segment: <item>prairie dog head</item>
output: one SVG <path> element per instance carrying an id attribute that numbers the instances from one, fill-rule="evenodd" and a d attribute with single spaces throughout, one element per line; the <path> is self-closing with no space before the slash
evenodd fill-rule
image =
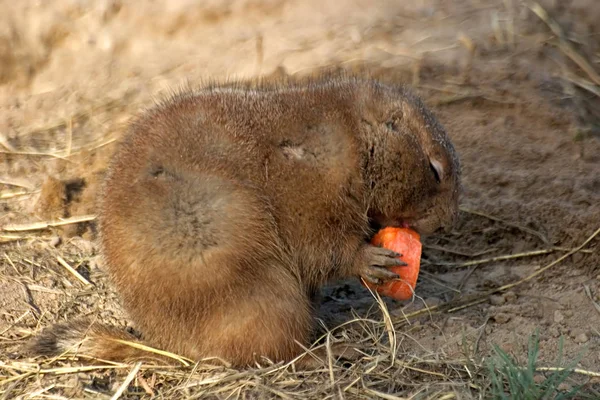
<path id="1" fill-rule="evenodd" d="M 409 226 L 423 234 L 429 234 L 440 228 L 449 228 L 453 223 L 458 212 L 458 204 L 460 188 L 460 164 L 454 148 L 445 131 L 434 116 L 418 98 L 402 87 L 391 87 L 376 83 L 371 83 L 357 95 L 361 118 L 361 142 L 363 146 L 363 174 L 367 190 L 370 194 L 368 213 L 374 223 L 381 226 Z"/>

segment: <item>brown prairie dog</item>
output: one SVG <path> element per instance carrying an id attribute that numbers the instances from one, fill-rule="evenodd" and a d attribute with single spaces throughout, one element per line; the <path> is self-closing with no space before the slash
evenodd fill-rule
<path id="1" fill-rule="evenodd" d="M 459 161 L 447 134 L 421 101 L 404 88 L 385 85 L 373 80 L 340 76 L 306 80 L 296 84 L 262 84 L 252 88 L 217 86 L 179 94 L 140 116 L 132 125 L 115 156 L 106 180 L 100 212 L 101 243 L 106 266 L 126 309 L 148 345 L 195 359 L 218 357 L 242 367 L 263 356 L 275 361 L 288 361 L 304 352 L 298 342 L 308 347 L 312 329 L 311 297 L 326 281 L 351 276 L 382 282 L 395 276 L 387 267 L 400 264 L 394 252 L 369 245 L 369 240 L 379 226 L 408 225 L 425 235 L 452 223 L 457 212 L 460 178 Z M 103 340 L 112 337 L 128 338 L 127 334 L 103 326 L 89 330 L 90 339 L 79 351 L 104 359 L 121 360 L 140 356 L 140 351 Z M 51 327 L 37 340 L 38 353 L 55 353 L 65 349 L 86 328 L 75 323 Z"/>

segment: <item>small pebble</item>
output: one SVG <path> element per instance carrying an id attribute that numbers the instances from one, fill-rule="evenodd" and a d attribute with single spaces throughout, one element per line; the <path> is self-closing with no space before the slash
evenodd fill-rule
<path id="1" fill-rule="evenodd" d="M 517 296 L 515 292 L 509 291 L 504 294 L 504 298 L 507 303 L 515 303 L 517 300 Z"/>
<path id="2" fill-rule="evenodd" d="M 426 299 L 425 298 L 425 302 L 428 307 L 433 307 L 438 305 L 442 303 L 441 299 L 435 297 L 431 297 Z"/>
<path id="3" fill-rule="evenodd" d="M 511 317 L 509 314 L 500 312 L 492 317 L 494 320 L 496 322 L 500 324 L 504 324 L 510 321 Z"/>
<path id="4" fill-rule="evenodd" d="M 564 316 L 568 317 L 572 317 L 574 314 L 575 313 L 571 310 L 566 310 L 563 312 Z"/>
<path id="5" fill-rule="evenodd" d="M 412 332 L 417 332 L 421 331 L 423 327 L 420 322 L 421 321 L 414 321 L 416 322 L 411 325 L 410 330 Z"/>
<path id="6" fill-rule="evenodd" d="M 505 299 L 504 296 L 498 295 L 491 295 L 489 299 L 491 304 L 497 306 L 501 305 L 505 303 Z"/>
<path id="7" fill-rule="evenodd" d="M 569 384 L 565 382 L 563 382 L 559 384 L 557 388 L 558 390 L 564 392 L 568 391 L 572 389 L 572 386 Z"/>
<path id="8" fill-rule="evenodd" d="M 516 345 L 515 347 L 515 343 L 508 343 L 506 342 L 499 345 L 502 350 L 507 353 L 511 353 L 515 351 Z"/>
<path id="9" fill-rule="evenodd" d="M 560 335 L 560 333 L 558 329 L 554 326 L 553 326 L 548 329 L 548 333 L 551 337 L 556 338 L 558 338 Z"/>
<path id="10" fill-rule="evenodd" d="M 538 385 L 543 383 L 546 379 L 543 375 L 535 375 L 534 378 L 533 377 L 535 383 L 538 384 Z"/>
<path id="11" fill-rule="evenodd" d="M 575 342 L 580 344 L 588 342 L 589 338 L 587 334 L 585 333 L 581 333 L 577 335 L 574 340 Z"/>
<path id="12" fill-rule="evenodd" d="M 557 309 L 554 313 L 554 319 L 555 323 L 561 323 L 565 318 L 563 314 L 558 310 Z"/>
<path id="13" fill-rule="evenodd" d="M 584 260 L 585 254 L 579 252 L 572 255 L 572 259 L 573 263 L 578 263 Z"/>

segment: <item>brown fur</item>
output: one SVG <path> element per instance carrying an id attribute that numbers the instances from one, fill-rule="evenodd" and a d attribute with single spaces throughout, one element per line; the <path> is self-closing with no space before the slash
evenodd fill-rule
<path id="1" fill-rule="evenodd" d="M 395 253 L 368 245 L 376 225 L 410 225 L 425 234 L 452 223 L 457 210 L 460 172 L 458 159 L 446 133 L 419 99 L 402 87 L 387 86 L 375 81 L 338 77 L 310 80 L 299 84 L 215 87 L 178 95 L 142 115 L 134 124 L 115 157 L 106 181 L 100 213 L 101 242 L 107 268 L 130 316 L 144 336 L 145 343 L 193 359 L 217 356 L 239 367 L 253 363 L 259 356 L 278 361 L 294 359 L 310 341 L 312 329 L 311 296 L 328 280 L 359 275 L 373 282 L 395 277 L 386 267 L 398 264 Z M 98 358 L 123 360 L 132 354 L 102 341 L 111 331 L 101 327 L 87 334 L 95 340 L 84 349 Z M 49 329 L 39 340 L 38 352 L 65 350 L 67 343 Z"/>

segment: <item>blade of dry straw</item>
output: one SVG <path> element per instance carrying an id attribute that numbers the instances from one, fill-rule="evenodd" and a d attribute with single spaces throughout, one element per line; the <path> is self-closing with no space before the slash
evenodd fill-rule
<path id="1" fill-rule="evenodd" d="M 92 221 L 96 219 L 96 215 L 85 215 L 83 216 L 79 216 L 68 218 L 63 219 L 56 221 L 51 221 L 39 222 L 24 224 L 13 224 L 5 225 L 1 230 L 8 232 L 18 232 L 36 230 L 46 229 L 50 227 L 56 227 L 84 222 Z"/>
<path id="2" fill-rule="evenodd" d="M 128 341 L 119 339 L 109 339 L 112 341 L 149 352 L 164 356 L 178 361 L 187 367 L 194 361 L 178 355 L 169 352 L 157 349 L 138 343 Z"/>
<path id="3" fill-rule="evenodd" d="M 42 395 L 52 389 L 57 385 L 55 384 L 51 384 L 51 385 L 44 387 L 38 390 L 27 394 L 27 398 L 31 399 L 36 398 L 39 396 L 42 397 Z"/>
<path id="4" fill-rule="evenodd" d="M 600 304 L 595 301 L 593 297 L 590 289 L 588 285 L 584 285 L 584 289 L 587 296 L 590 300 L 592 303 L 592 304 L 598 313 L 600 313 Z"/>
<path id="5" fill-rule="evenodd" d="M 16 155 L 29 156 L 46 157 L 60 159 L 69 162 L 73 162 L 58 154 L 54 153 L 50 153 L 31 151 L 6 151 L 0 150 L 0 154 L 7 154 Z"/>
<path id="6" fill-rule="evenodd" d="M 123 369 L 129 367 L 128 365 L 91 365 L 72 367 L 64 367 L 40 369 L 38 364 L 18 364 L 16 365 L 0 364 L 0 368 L 4 369 L 21 371 L 29 373 L 50 374 L 58 375 L 92 371 L 110 369 Z"/>
<path id="7" fill-rule="evenodd" d="M 577 369 L 572 369 L 571 371 L 582 375 L 594 377 L 600 377 L 600 373 L 576 368 Z M 555 367 L 539 367 L 535 370 L 541 372 L 562 372 L 567 370 L 567 368 Z"/>
<path id="8" fill-rule="evenodd" d="M 509 260 L 528 257 L 532 257 L 540 255 L 544 255 L 549 254 L 556 251 L 555 249 L 544 249 L 540 250 L 536 250 L 520 253 L 514 254 L 504 255 L 477 260 L 473 260 L 462 263 L 434 263 L 435 265 L 446 266 L 453 266 L 457 268 L 461 268 L 483 264 L 492 262 Z"/>
<path id="9" fill-rule="evenodd" d="M 28 190 L 20 189 L 21 190 L 5 191 L 0 192 L 0 200 L 10 199 L 12 198 L 30 194 L 35 193 L 33 192 Z"/>
<path id="10" fill-rule="evenodd" d="M 482 212 L 470 209 L 464 207 L 460 207 L 460 211 L 470 214 L 480 216 L 489 219 L 493 221 L 502 223 L 508 226 L 518 229 L 522 231 L 530 234 L 537 237 L 541 240 L 548 245 L 552 245 L 549 239 L 545 237 L 542 233 L 518 224 L 510 222 L 494 216 L 486 214 Z"/>
<path id="11" fill-rule="evenodd" d="M 534 1 L 530 1 L 528 5 L 532 12 L 538 16 L 550 29 L 559 39 L 559 47 L 569 58 L 583 70 L 596 85 L 600 85 L 600 76 L 585 58 L 579 54 L 565 38 L 564 32 L 558 23 L 550 17 L 544 8 L 538 3 Z"/>
<path id="12" fill-rule="evenodd" d="M 131 371 L 130 371 L 122 385 L 121 385 L 111 398 L 111 400 L 116 400 L 121 397 L 121 396 L 127 388 L 136 375 L 140 369 L 142 365 L 142 362 L 138 362 Z"/>
<path id="13" fill-rule="evenodd" d="M 59 263 L 60 264 L 65 268 L 74 276 L 81 282 L 86 286 L 91 286 L 91 283 L 86 279 L 72 267 L 59 255 L 57 255 L 56 258 Z"/>
<path id="14" fill-rule="evenodd" d="M 400 397 L 393 395 L 381 392 L 374 389 L 368 388 L 363 388 L 364 391 L 369 394 L 385 400 L 409 400 L 409 398 L 404 397 Z"/>
<path id="15" fill-rule="evenodd" d="M 333 363 L 332 358 L 333 360 L 331 345 L 331 334 L 327 334 L 326 346 L 327 356 L 329 375 L 331 386 L 332 388 L 335 387 L 335 377 L 333 369 Z"/>
<path id="16" fill-rule="evenodd" d="M 14 186 L 22 188 L 29 190 L 33 190 L 34 186 L 29 182 L 24 179 L 11 178 L 7 177 L 0 177 L 0 184 L 11 186 Z"/>
<path id="17" fill-rule="evenodd" d="M 17 381 L 24 379 L 33 374 L 33 372 L 26 372 L 26 373 L 15 375 L 9 378 L 2 380 L 0 380 L 0 387 L 12 382 Z M 8 397 L 0 397 L 3 400 Z M 10 386 L 7 391 L 10 392 Z M 3 393 L 7 393 L 6 391 Z"/>
<path id="18" fill-rule="evenodd" d="M 566 79 L 575 85 L 593 94 L 598 97 L 600 97 L 600 88 L 589 81 L 585 79 L 579 77 L 565 70 L 564 74 Z"/>
<path id="19" fill-rule="evenodd" d="M 10 235 L 9 235 L 0 235 L 0 244 L 5 243 L 13 242 L 21 240 L 24 240 L 32 238 L 31 236 Z"/>
<path id="20" fill-rule="evenodd" d="M 600 232 L 600 228 L 599 228 L 590 236 L 579 246 L 570 251 L 537 271 L 526 277 L 516 282 L 502 286 L 492 291 L 494 292 L 487 295 L 499 292 L 504 291 L 521 284 L 534 278 L 540 275 L 547 270 L 565 259 L 578 252 L 596 237 Z"/>
<path id="21" fill-rule="evenodd" d="M 393 321 L 390 314 L 388 309 L 385 303 L 378 292 L 373 290 L 365 284 L 367 283 L 362 277 L 361 280 L 368 289 L 371 294 L 376 301 L 380 308 L 382 313 L 386 330 L 388 334 L 388 338 L 390 343 L 391 361 L 393 366 L 395 360 L 397 347 L 397 341 L 396 332 L 394 328 Z M 413 294 L 414 297 L 414 291 Z"/>
<path id="22" fill-rule="evenodd" d="M 27 310 L 15 320 L 7 326 L 4 330 L 0 331 L 0 336 L 1 336 L 11 329 L 16 325 L 23 319 L 32 311 L 29 310 Z"/>

